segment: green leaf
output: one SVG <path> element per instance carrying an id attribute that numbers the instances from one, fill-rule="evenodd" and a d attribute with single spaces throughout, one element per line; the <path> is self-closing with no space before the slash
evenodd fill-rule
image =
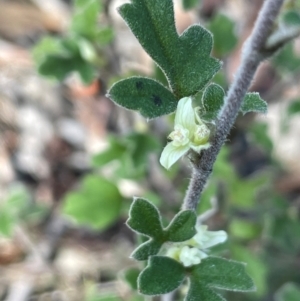
<path id="1" fill-rule="evenodd" d="M 278 54 L 274 56 L 273 61 L 278 69 L 279 69 L 280 73 L 284 75 L 282 71 L 287 72 L 293 72 L 300 67 L 300 56 L 296 54 L 293 47 L 293 43 L 288 43 L 287 45 L 283 47 L 283 48 Z"/>
<path id="2" fill-rule="evenodd" d="M 148 159 L 149 153 L 156 151 L 160 151 L 161 149 L 161 145 L 156 137 L 152 135 L 144 133 L 132 133 L 126 137 L 127 144 L 131 145 L 130 149 L 128 150 L 131 156 L 133 163 L 136 168 L 138 168 L 141 166 L 148 165 Z"/>
<path id="3" fill-rule="evenodd" d="M 216 257 L 208 257 L 203 259 L 200 264 L 193 267 L 192 270 L 192 277 L 200 282 L 204 285 L 220 289 L 235 291 L 247 292 L 255 290 L 254 284 L 251 278 L 247 274 L 245 270 L 245 264 L 239 262 L 228 260 L 222 258 Z"/>
<path id="4" fill-rule="evenodd" d="M 291 103 L 289 105 L 287 111 L 288 116 L 290 116 L 300 113 L 300 99 L 297 99 L 295 100 Z"/>
<path id="5" fill-rule="evenodd" d="M 40 65 L 38 69 L 39 73 L 45 76 L 53 77 L 59 81 L 64 80 L 71 72 L 75 72 L 77 71 L 80 75 L 84 83 L 91 83 L 95 75 L 95 71 L 93 67 L 82 59 L 80 56 L 68 57 L 63 57 L 59 55 L 48 55 Z"/>
<path id="6" fill-rule="evenodd" d="M 158 241 L 151 239 L 150 240 L 142 244 L 136 249 L 134 251 L 131 255 L 130 257 L 134 258 L 135 260 L 142 261 L 147 260 L 150 256 L 158 254 L 163 243 L 163 242 Z"/>
<path id="7" fill-rule="evenodd" d="M 138 279 L 138 286 L 140 293 L 147 295 L 156 295 L 165 294 L 174 290 L 182 283 L 185 277 L 185 270 L 183 266 L 176 261 L 170 258 L 163 256 L 154 256 L 149 259 L 149 264 L 141 273 Z"/>
<path id="8" fill-rule="evenodd" d="M 272 153 L 273 147 L 274 149 L 273 143 L 268 134 L 268 125 L 264 123 L 255 122 L 251 127 L 250 130 L 255 142 L 263 147 L 268 153 Z"/>
<path id="9" fill-rule="evenodd" d="M 206 286 L 202 285 L 198 280 L 191 277 L 190 282 L 188 293 L 184 301 L 226 301 L 223 297 L 216 293 L 212 290 Z"/>
<path id="10" fill-rule="evenodd" d="M 124 279 L 133 290 L 137 290 L 137 280 L 139 275 L 141 271 L 137 268 L 129 268 L 123 272 L 122 275 L 122 276 Z"/>
<path id="11" fill-rule="evenodd" d="M 243 114 L 244 115 L 249 112 L 267 113 L 267 103 L 260 97 L 259 93 L 255 92 L 250 92 L 252 93 L 247 93 L 244 99 L 240 110 Z"/>
<path id="12" fill-rule="evenodd" d="M 174 18 L 173 0 L 132 0 L 130 4 L 125 4 L 120 7 L 119 12 L 124 19 L 143 47 L 157 64 L 163 69 L 169 81 L 172 90 L 178 99 L 187 96 L 193 95 L 205 87 L 205 86 L 221 68 L 221 64 L 217 59 L 210 57 L 213 42 L 211 34 L 205 29 L 199 25 L 195 25 L 188 28 L 183 34 L 179 36 L 176 30 Z"/>
<path id="13" fill-rule="evenodd" d="M 212 121 L 216 119 L 218 115 L 219 112 L 224 104 L 224 101 L 225 93 L 222 87 L 216 84 L 210 84 L 205 90 L 202 97 L 202 103 L 203 111 L 204 112 L 200 111 L 200 117 L 205 120 L 208 121 Z"/>
<path id="14" fill-rule="evenodd" d="M 79 224 L 86 225 L 98 230 L 102 230 L 114 223 L 119 216 L 123 198 L 119 192 L 118 188 L 112 183 L 104 178 L 93 175 L 89 175 L 84 178 L 81 190 L 67 194 L 63 202 L 63 213 L 71 217 Z"/>
<path id="15" fill-rule="evenodd" d="M 185 241 L 193 237 L 196 233 L 195 225 L 196 223 L 197 217 L 195 212 L 191 210 L 184 210 L 186 211 L 181 211 L 175 215 L 175 216 L 167 228 L 165 229 L 167 237 L 167 240 L 173 242 L 180 242 Z"/>
<path id="16" fill-rule="evenodd" d="M 119 81 L 112 86 L 108 93 L 108 97 L 118 104 L 128 109 L 134 110 L 138 110 L 143 116 L 150 119 L 164 115 L 169 114 L 175 111 L 177 107 L 177 100 L 173 94 L 166 88 L 162 85 L 156 81 L 152 79 L 140 77 L 132 77 L 127 79 Z"/>
<path id="17" fill-rule="evenodd" d="M 202 0 L 182 0 L 182 5 L 185 10 L 190 10 L 192 9 L 202 2 Z"/>
<path id="18" fill-rule="evenodd" d="M 79 1 L 77 0 L 75 4 L 75 13 L 72 19 L 71 28 L 71 30 L 77 33 L 86 37 L 92 37 L 93 34 L 92 34 L 96 26 L 97 22 L 98 15 L 100 11 L 101 7 L 101 1 L 95 0 L 87 0 L 83 2 L 84 1 Z"/>
<path id="19" fill-rule="evenodd" d="M 136 198 L 133 202 L 130 209 L 129 214 L 129 218 L 126 223 L 131 229 L 137 232 L 154 238 L 158 238 L 163 237 L 163 231 L 162 227 L 160 214 L 157 208 L 153 204 L 146 200 L 141 198 Z"/>
<path id="20" fill-rule="evenodd" d="M 109 139 L 109 147 L 105 150 L 97 154 L 92 158 L 92 162 L 94 166 L 100 167 L 114 160 L 122 160 L 122 156 L 124 155 L 127 150 L 127 147 L 125 142 L 119 137 L 110 136 Z"/>
<path id="21" fill-rule="evenodd" d="M 216 15 L 208 26 L 208 29 L 212 32 L 214 39 L 214 53 L 219 57 L 221 57 L 226 55 L 231 52 L 236 45 L 237 43 L 237 38 L 235 32 L 235 24 L 231 19 L 224 15 L 220 14 L 219 14 L 217 15 Z"/>
<path id="22" fill-rule="evenodd" d="M 300 24 L 300 16 L 299 12 L 298 12 L 294 10 L 290 10 L 286 12 L 283 17 L 283 21 L 286 25 L 293 26 L 299 26 Z"/>
<path id="23" fill-rule="evenodd" d="M 275 301 L 299 301 L 300 291 L 300 287 L 295 285 L 294 283 L 287 283 L 281 287 L 277 292 L 275 295 Z"/>

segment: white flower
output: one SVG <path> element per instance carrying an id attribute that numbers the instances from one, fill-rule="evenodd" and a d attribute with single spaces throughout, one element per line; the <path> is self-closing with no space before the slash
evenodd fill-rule
<path id="1" fill-rule="evenodd" d="M 207 149 L 210 145 L 208 141 L 210 133 L 210 131 L 207 126 L 203 123 L 197 114 L 196 110 L 192 106 L 192 101 L 191 97 L 186 97 L 179 100 L 175 116 L 175 120 L 174 131 L 170 133 L 169 137 L 172 141 L 165 147 L 161 155 L 160 162 L 165 168 L 169 169 L 178 159 L 184 155 L 191 149 L 199 153 L 202 149 Z"/>
<path id="2" fill-rule="evenodd" d="M 186 267 L 192 266 L 200 263 L 202 259 L 207 257 L 206 250 L 207 249 L 221 243 L 225 242 L 227 239 L 227 233 L 224 231 L 208 231 L 207 226 L 203 225 L 197 225 L 196 228 L 197 232 L 195 236 L 191 239 L 187 241 L 177 244 L 169 248 L 166 255 L 182 263 Z"/>
<path id="3" fill-rule="evenodd" d="M 194 247 L 184 246 L 181 250 L 179 257 L 179 261 L 186 267 L 192 266 L 193 265 L 199 264 L 203 258 L 207 257 L 207 254 Z"/>
<path id="4" fill-rule="evenodd" d="M 207 249 L 224 242 L 227 240 L 227 233 L 224 231 L 207 231 L 207 226 L 205 225 L 196 225 L 197 234 L 191 239 L 191 244 L 201 249 Z"/>

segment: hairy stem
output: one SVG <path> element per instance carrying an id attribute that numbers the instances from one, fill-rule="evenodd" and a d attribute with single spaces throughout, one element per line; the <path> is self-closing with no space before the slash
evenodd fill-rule
<path id="1" fill-rule="evenodd" d="M 236 119 L 244 97 L 250 85 L 256 71 L 261 61 L 265 59 L 267 55 L 273 54 L 265 51 L 265 44 L 271 32 L 275 19 L 279 12 L 284 0 L 265 0 L 263 7 L 259 15 L 250 38 L 245 43 L 241 64 L 226 97 L 223 109 L 220 113 L 217 123 L 216 129 L 216 133 L 211 142 L 211 147 L 202 152 L 198 159 L 193 162 L 193 171 L 192 176 L 186 196 L 183 205 L 183 209 L 196 210 L 201 194 L 212 171 L 213 165 L 221 148 L 225 141 Z"/>

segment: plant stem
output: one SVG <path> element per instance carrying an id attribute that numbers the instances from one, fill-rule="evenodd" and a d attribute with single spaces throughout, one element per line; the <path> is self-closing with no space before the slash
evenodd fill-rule
<path id="1" fill-rule="evenodd" d="M 225 99 L 225 104 L 219 115 L 216 127 L 216 132 L 211 142 L 211 147 L 201 153 L 193 163 L 193 168 L 192 177 L 183 204 L 183 209 L 196 210 L 202 192 L 212 171 L 213 165 L 235 121 L 246 93 L 251 83 L 255 73 L 261 61 L 275 52 L 271 53 L 265 49 L 266 42 L 271 32 L 275 19 L 279 12 L 284 0 L 266 0 L 264 3 L 256 22 L 250 38 L 245 42 L 241 64 Z"/>

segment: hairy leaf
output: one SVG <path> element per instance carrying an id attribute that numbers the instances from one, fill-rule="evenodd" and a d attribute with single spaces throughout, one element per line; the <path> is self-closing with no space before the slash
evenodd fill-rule
<path id="1" fill-rule="evenodd" d="M 113 101 L 122 106 L 128 109 L 134 110 L 138 110 L 143 116 L 150 119 L 164 115 L 169 114 L 175 111 L 177 106 L 178 101 L 171 91 L 164 87 L 163 85 L 152 79 L 139 77 L 132 77 L 118 82 L 113 85 L 109 91 L 108 95 Z"/>
<path id="2" fill-rule="evenodd" d="M 150 256 L 158 254 L 159 251 L 162 245 L 162 242 L 150 239 L 150 240 L 142 244 L 136 249 L 134 251 L 131 255 L 130 257 L 134 258 L 135 260 L 142 261 L 147 260 Z"/>
<path id="3" fill-rule="evenodd" d="M 166 231 L 168 241 L 176 242 L 180 242 L 185 241 L 193 237 L 196 233 L 196 231 L 195 226 L 197 217 L 194 211 L 190 210 L 186 210 L 184 211 L 180 211 L 173 219 L 165 231 Z"/>
<path id="4" fill-rule="evenodd" d="M 199 265 L 193 267 L 192 271 L 193 279 L 198 279 L 198 281 L 210 287 L 234 291 L 239 291 L 243 292 L 252 291 L 256 288 L 255 287 L 253 282 L 246 272 L 244 264 L 239 262 L 228 260 L 222 258 L 216 257 L 208 257 L 203 259 Z"/>
<path id="5" fill-rule="evenodd" d="M 147 295 L 156 295 L 165 294 L 174 290 L 181 284 L 185 277 L 185 270 L 183 266 L 176 261 L 170 258 L 163 256 L 154 256 L 149 259 L 149 264 L 141 273 L 138 279 L 138 286 L 140 293 Z"/>
<path id="6" fill-rule="evenodd" d="M 241 111 L 244 115 L 249 112 L 267 113 L 267 103 L 260 97 L 259 93 L 255 92 L 251 92 L 253 93 L 247 93 L 244 99 L 241 107 Z"/>
<path id="7" fill-rule="evenodd" d="M 206 286 L 201 284 L 201 282 L 198 282 L 197 279 L 193 279 L 191 276 L 189 290 L 187 295 L 184 301 L 225 301 L 225 299 L 221 296 Z"/>
<path id="8" fill-rule="evenodd" d="M 200 111 L 200 114 L 201 118 L 207 121 L 212 121 L 216 119 L 224 103 L 225 92 L 224 91 L 222 87 L 216 84 L 210 84 L 205 90 L 202 97 L 202 103 L 203 111 Z"/>
<path id="9" fill-rule="evenodd" d="M 199 25 L 195 25 L 188 28 L 183 34 L 179 36 L 176 30 L 174 17 L 173 4 L 173 0 L 131 0 L 131 3 L 125 4 L 120 7 L 119 12 L 124 19 L 143 47 L 157 64 L 163 69 L 167 77 L 173 92 L 178 99 L 187 96 L 194 95 L 204 87 L 220 69 L 221 64 L 217 59 L 210 57 L 212 46 L 212 35 L 205 29 Z"/>
<path id="10" fill-rule="evenodd" d="M 130 228 L 139 233 L 152 237 L 158 238 L 163 237 L 163 231 L 162 227 L 160 214 L 157 208 L 147 200 L 140 198 L 136 198 L 132 204 L 129 213 L 129 218 L 126 223 Z"/>

